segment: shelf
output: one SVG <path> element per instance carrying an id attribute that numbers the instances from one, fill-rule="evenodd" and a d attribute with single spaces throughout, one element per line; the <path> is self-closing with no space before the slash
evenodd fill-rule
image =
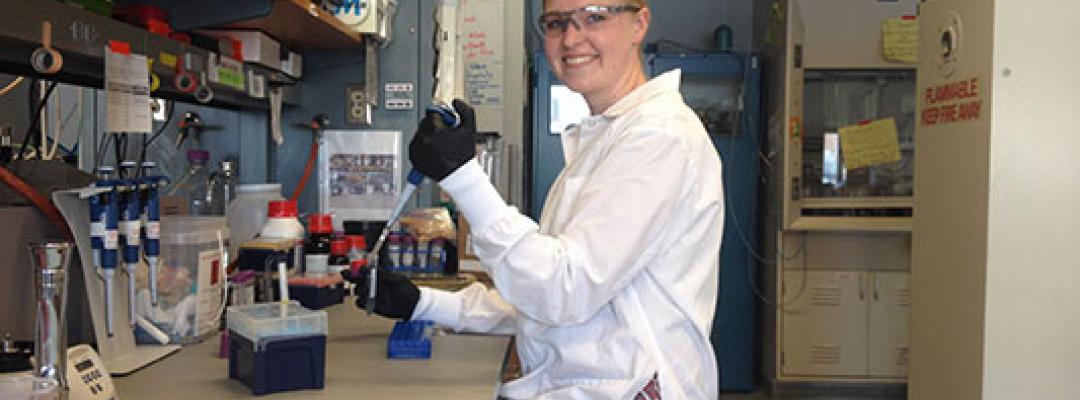
<path id="1" fill-rule="evenodd" d="M 224 26 L 230 29 L 253 29 L 263 31 L 293 49 L 333 49 L 358 48 L 363 45 L 363 39 L 361 34 L 352 30 L 332 15 L 308 0 L 274 0 L 270 13 L 266 16 L 230 23 Z"/>
<path id="2" fill-rule="evenodd" d="M 800 231 L 868 231 L 891 232 L 910 232 L 912 228 L 912 218 L 908 217 L 802 217 L 792 222 L 790 229 Z"/>
<path id="3" fill-rule="evenodd" d="M 804 209 L 869 209 L 892 208 L 913 208 L 913 197 L 846 197 L 818 198 L 803 198 L 801 206 Z"/>
<path id="4" fill-rule="evenodd" d="M 152 34 L 140 28 L 52 0 L 26 0 L 22 7 L 12 7 L 0 14 L 0 72 L 45 78 L 87 87 L 104 88 L 104 48 L 111 39 L 130 44 L 132 53 L 145 55 L 149 58 L 160 60 L 169 56 L 181 59 L 188 53 L 205 65 L 211 53 L 204 49 Z M 64 62 L 63 69 L 55 75 L 43 75 L 35 73 L 29 63 L 30 55 L 40 44 L 43 21 L 51 22 L 52 28 L 53 47 L 62 54 Z M 268 100 L 250 97 L 246 92 L 210 82 L 215 99 L 207 106 L 236 109 L 268 109 Z M 161 88 L 150 95 L 183 102 L 198 104 L 192 95 L 180 92 L 172 85 L 175 69 L 155 61 L 153 71 L 162 81 Z M 251 64 L 244 64 L 245 75 L 249 70 L 267 77 L 268 81 L 289 83 L 293 81 L 279 72 Z M 285 98 L 288 103 L 299 102 L 299 87 L 285 86 Z M 201 67 L 190 70 L 197 75 L 206 69 Z"/>

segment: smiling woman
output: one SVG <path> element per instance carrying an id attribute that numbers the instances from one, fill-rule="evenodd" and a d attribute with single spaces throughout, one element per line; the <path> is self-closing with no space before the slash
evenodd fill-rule
<path id="1" fill-rule="evenodd" d="M 499 396 L 510 399 L 714 399 L 718 397 L 718 370 L 709 337 L 716 304 L 724 210 L 720 160 L 703 125 L 679 95 L 680 73 L 676 70 L 647 81 L 641 57 L 642 44 L 649 29 L 651 13 L 644 0 L 546 0 L 540 21 L 547 60 L 559 79 L 585 99 L 591 114 L 559 136 L 567 164 L 551 187 L 539 221 L 533 221 L 505 203 L 475 160 L 475 129 L 472 110 L 465 102 L 455 102 L 465 121 L 460 128 L 437 129 L 427 118 L 410 143 L 410 161 L 427 176 L 435 176 L 470 224 L 473 250 L 492 276 L 494 292 L 476 284 L 454 294 L 421 287 L 411 319 L 433 320 L 456 331 L 514 333 L 524 375 L 502 386 Z"/>

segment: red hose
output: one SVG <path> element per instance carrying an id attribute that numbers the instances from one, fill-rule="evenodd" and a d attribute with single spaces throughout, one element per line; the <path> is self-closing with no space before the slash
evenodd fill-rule
<path id="1" fill-rule="evenodd" d="M 319 145 L 317 136 L 313 135 L 313 138 L 309 155 L 304 172 L 290 199 L 292 201 L 297 201 L 304 190 L 307 182 L 314 169 L 318 154 L 319 149 Z"/>
<path id="2" fill-rule="evenodd" d="M 8 169 L 0 165 L 0 180 L 7 184 L 29 201 L 50 220 L 65 237 L 69 241 L 74 240 L 73 236 L 67 224 L 59 211 L 50 200 L 46 198 L 26 182 L 8 170 Z"/>

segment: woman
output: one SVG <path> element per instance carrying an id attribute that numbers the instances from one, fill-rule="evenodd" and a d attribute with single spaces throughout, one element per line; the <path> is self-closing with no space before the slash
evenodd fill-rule
<path id="1" fill-rule="evenodd" d="M 390 273 L 380 274 L 376 312 L 394 318 L 429 319 L 458 331 L 515 334 L 525 376 L 503 386 L 501 396 L 513 399 L 716 399 L 718 382 L 717 367 L 709 337 L 718 288 L 718 259 L 724 215 L 720 160 L 701 123 L 680 97 L 678 70 L 647 82 L 640 56 L 651 15 L 645 0 L 546 0 L 540 21 L 548 61 L 562 82 L 585 97 L 592 115 L 561 136 L 567 165 L 553 185 L 538 225 L 502 201 L 474 158 L 475 128 L 472 110 L 463 101 L 454 102 L 464 121 L 457 129 L 440 128 L 432 118 L 425 119 L 409 147 L 412 163 L 449 193 L 470 224 L 475 251 L 492 276 L 496 290 L 490 291 L 477 284 L 455 293 L 413 286 L 408 280 Z"/>

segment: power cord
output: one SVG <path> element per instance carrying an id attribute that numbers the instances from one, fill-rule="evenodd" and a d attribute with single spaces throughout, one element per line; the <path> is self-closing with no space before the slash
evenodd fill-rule
<path id="1" fill-rule="evenodd" d="M 787 300 L 782 293 L 780 301 L 774 301 L 766 296 L 758 286 L 755 276 L 755 263 L 750 263 L 751 267 L 746 269 L 747 273 L 746 277 L 751 290 L 762 303 L 777 309 L 781 309 L 802 295 L 806 289 L 808 266 L 803 257 L 802 268 L 802 278 L 799 288 L 793 296 Z M 724 190 L 726 209 L 730 214 L 736 235 L 751 257 L 765 265 L 778 267 L 777 279 L 782 279 L 783 266 L 774 261 L 765 259 L 750 242 L 740 224 L 737 213 L 731 205 L 729 191 Z M 795 260 L 804 252 L 806 245 L 806 237 L 804 233 L 799 245 L 792 255 L 785 255 L 785 251 L 779 243 L 776 249 L 781 260 L 785 262 Z M 738 157 L 732 157 L 732 164 L 725 166 L 722 173 L 725 179 L 729 180 L 731 171 L 736 170 L 734 161 Z M 739 118 L 743 132 L 747 132 L 752 128 L 746 118 Z M 731 133 L 727 141 L 730 149 L 735 149 L 735 134 Z M 762 158 L 763 162 L 767 167 L 766 157 L 758 148 L 755 155 Z M 782 200 L 778 205 L 776 210 L 782 219 L 783 205 Z M 760 178 L 768 184 L 767 174 L 760 173 L 754 178 Z M 740 107 L 744 107 L 741 100 L 745 94 L 740 87 L 738 95 L 740 99 Z M 748 69 L 744 68 L 742 82 L 746 82 L 748 78 Z M 775 228 L 777 232 L 782 231 L 782 222 L 778 222 Z"/>
<path id="2" fill-rule="evenodd" d="M 28 128 L 17 157 L 19 159 L 26 159 L 26 152 L 32 145 L 32 138 L 36 136 L 34 132 L 38 132 L 40 120 L 38 117 L 47 103 L 49 98 L 54 91 L 57 85 L 57 81 L 52 81 L 49 85 L 40 101 L 35 101 L 33 88 L 36 82 L 31 82 L 31 90 L 29 91 L 30 117 L 31 122 Z"/>

